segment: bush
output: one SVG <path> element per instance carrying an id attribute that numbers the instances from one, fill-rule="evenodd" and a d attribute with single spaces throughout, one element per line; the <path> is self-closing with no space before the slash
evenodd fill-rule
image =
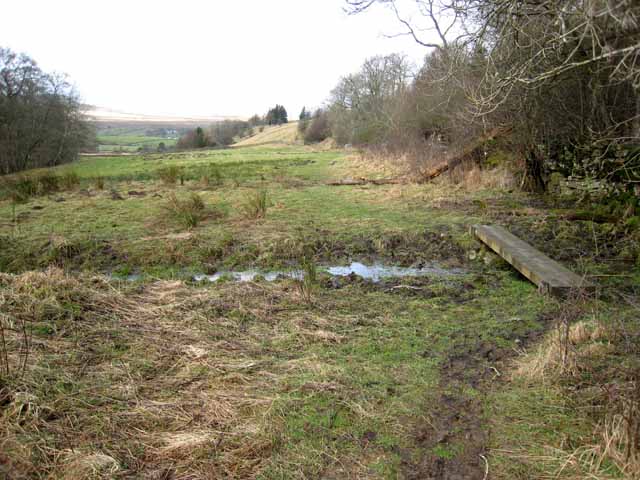
<path id="1" fill-rule="evenodd" d="M 178 179 L 183 175 L 183 168 L 178 166 L 174 165 L 162 168 L 158 171 L 158 175 L 162 182 L 168 185 L 175 185 Z"/>
<path id="2" fill-rule="evenodd" d="M 248 218 L 254 219 L 265 218 L 268 206 L 267 190 L 253 190 L 248 196 L 243 206 L 244 215 Z"/>

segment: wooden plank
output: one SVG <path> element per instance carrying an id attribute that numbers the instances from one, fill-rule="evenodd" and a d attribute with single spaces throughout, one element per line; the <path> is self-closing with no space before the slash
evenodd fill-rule
<path id="1" fill-rule="evenodd" d="M 475 225 L 470 229 L 473 234 L 536 285 L 541 292 L 556 295 L 564 295 L 575 289 L 588 290 L 593 288 L 583 279 L 530 245 L 512 234 L 501 226 Z"/>

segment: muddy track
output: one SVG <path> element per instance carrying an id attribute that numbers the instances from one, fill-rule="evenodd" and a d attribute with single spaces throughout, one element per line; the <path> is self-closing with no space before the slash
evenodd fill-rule
<path id="1" fill-rule="evenodd" d="M 490 432 L 483 418 L 483 394 L 501 382 L 500 371 L 503 365 L 514 356 L 514 350 L 501 348 L 491 342 L 474 340 L 466 335 L 462 342 L 453 342 L 458 346 L 452 349 L 440 366 L 440 384 L 435 398 L 431 397 L 425 408 L 425 415 L 430 421 L 415 430 L 413 437 L 415 448 L 423 454 L 419 459 L 407 452 L 402 452 L 402 468 L 404 478 L 412 480 L 483 480 L 488 478 L 487 446 Z M 546 327 L 543 331 L 533 331 L 517 339 L 518 343 L 524 346 L 533 342 L 541 336 L 551 323 L 552 313 L 548 312 L 539 318 Z M 474 389 L 478 394 L 469 395 L 470 389 Z"/>

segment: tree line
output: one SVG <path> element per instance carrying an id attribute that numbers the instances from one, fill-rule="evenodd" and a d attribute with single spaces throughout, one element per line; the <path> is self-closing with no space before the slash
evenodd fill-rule
<path id="1" fill-rule="evenodd" d="M 7 174 L 35 167 L 49 167 L 73 161 L 77 156 L 81 148 L 88 144 L 95 145 L 95 131 L 83 116 L 78 96 L 64 75 L 43 72 L 33 59 L 23 54 L 17 54 L 7 48 L 0 48 L 0 174 Z"/>

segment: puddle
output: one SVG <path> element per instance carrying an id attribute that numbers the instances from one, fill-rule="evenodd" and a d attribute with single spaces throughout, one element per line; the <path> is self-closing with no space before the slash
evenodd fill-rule
<path id="1" fill-rule="evenodd" d="M 324 270 L 332 276 L 347 276 L 354 274 L 365 279 L 371 280 L 375 282 L 385 278 L 396 278 L 416 276 L 438 276 L 442 277 L 447 276 L 458 275 L 464 273 L 461 269 L 446 269 L 435 266 L 427 266 L 418 268 L 391 266 L 379 264 L 374 264 L 370 266 L 357 262 L 353 262 L 348 266 L 343 267 L 341 266 L 329 267 Z"/>
<path id="2" fill-rule="evenodd" d="M 434 276 L 443 277 L 464 274 L 462 269 L 446 269 L 432 265 L 418 268 L 391 266 L 380 264 L 367 265 L 357 262 L 353 262 L 347 266 L 319 266 L 317 270 L 321 273 L 326 273 L 332 276 L 347 276 L 354 275 L 375 282 L 388 278 L 395 278 L 423 276 Z M 275 271 L 263 272 L 256 270 L 238 272 L 228 271 L 219 272 L 213 275 L 196 275 L 192 278 L 196 281 L 205 281 L 216 282 L 223 277 L 232 279 L 241 282 L 254 281 L 258 276 L 262 277 L 267 281 L 273 281 L 283 277 L 300 279 L 304 276 L 301 270 L 285 271 Z"/>
<path id="3" fill-rule="evenodd" d="M 197 274 L 193 276 L 193 280 L 198 281 L 202 281 L 207 280 L 214 283 L 222 278 L 229 278 L 235 281 L 242 282 L 247 282 L 255 280 L 257 277 L 261 277 L 270 282 L 274 281 L 281 277 L 295 278 L 300 279 L 304 274 L 300 271 L 275 271 L 263 272 L 256 270 L 250 270 L 246 271 L 237 272 L 229 271 L 222 271 L 212 275 Z"/>
<path id="4" fill-rule="evenodd" d="M 336 277 L 353 275 L 374 282 L 378 282 L 384 279 L 394 278 L 427 276 L 438 277 L 449 277 L 464 274 L 465 270 L 457 268 L 446 269 L 432 264 L 418 268 L 393 266 L 376 263 L 368 265 L 358 262 L 353 262 L 348 266 L 318 266 L 317 271 Z M 211 282 L 217 282 L 223 278 L 238 282 L 247 282 L 254 281 L 259 277 L 269 282 L 275 281 L 281 278 L 287 278 L 302 279 L 304 274 L 301 270 L 287 270 L 263 271 L 254 269 L 243 271 L 221 271 L 211 275 L 201 274 L 192 275 L 185 273 L 185 277 L 198 282 L 206 281 Z M 128 281 L 140 281 L 145 275 L 137 274 L 122 276 L 110 274 L 111 278 Z"/>

